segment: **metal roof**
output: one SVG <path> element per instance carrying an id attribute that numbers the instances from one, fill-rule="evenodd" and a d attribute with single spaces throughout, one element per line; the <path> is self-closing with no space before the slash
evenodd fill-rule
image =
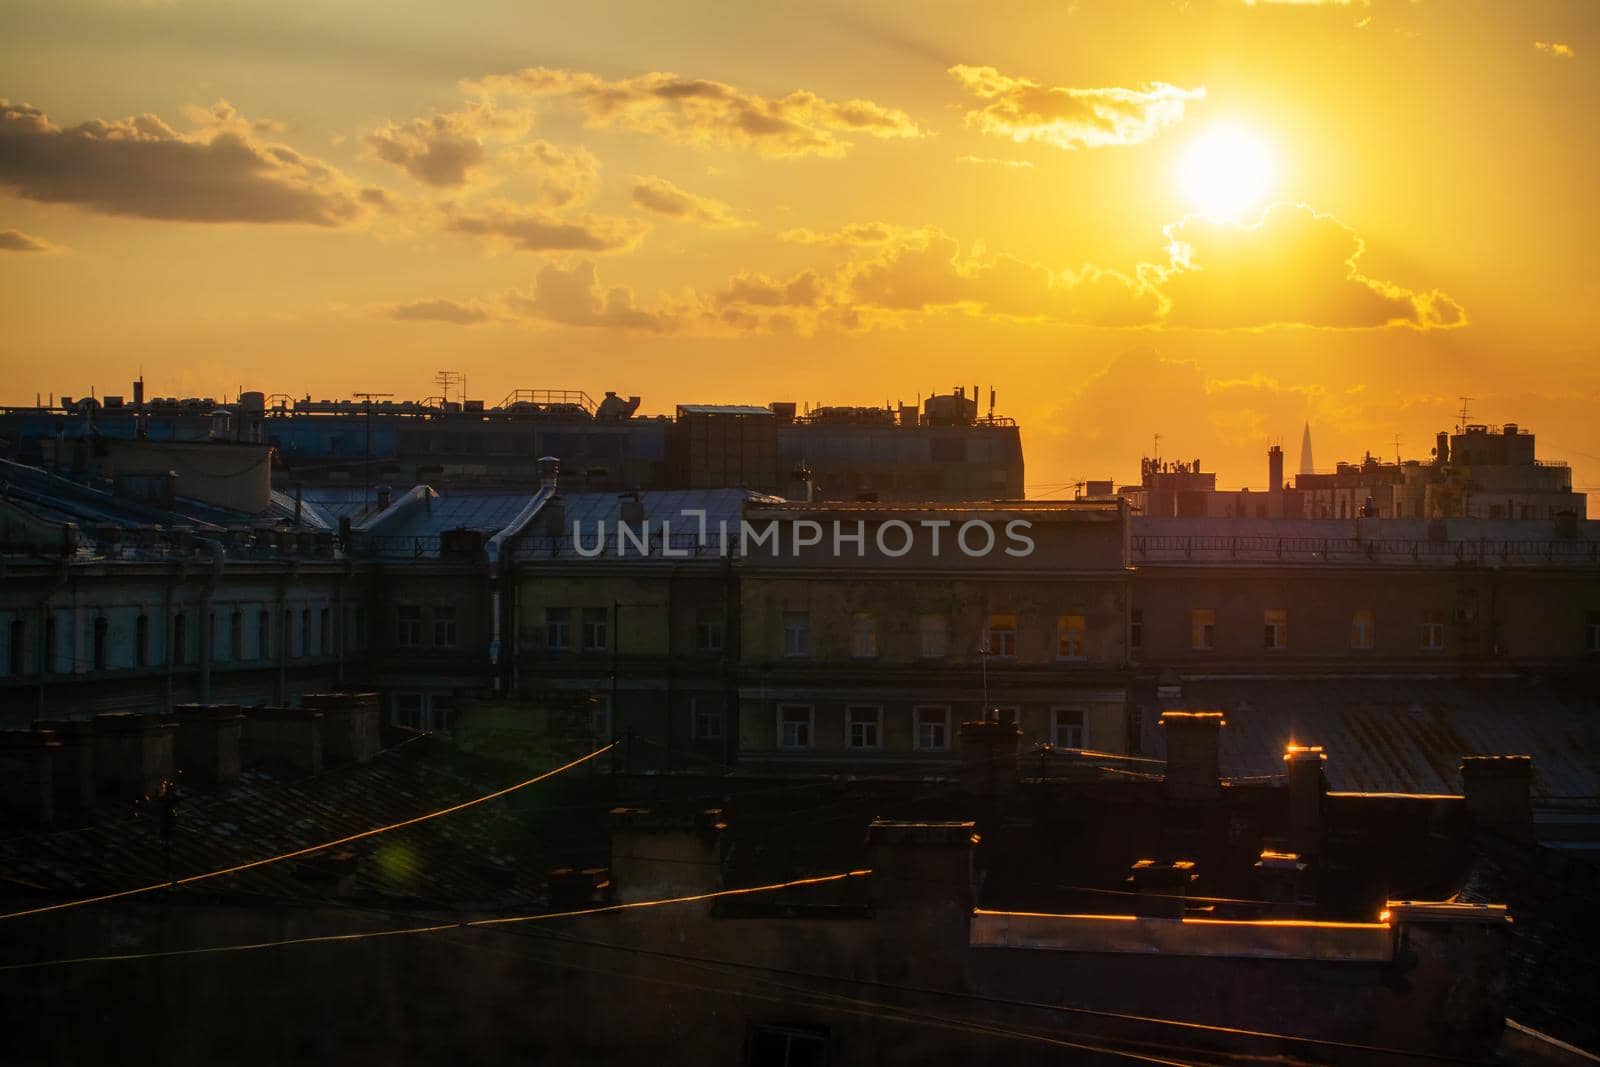
<path id="1" fill-rule="evenodd" d="M 678 406 L 677 411 L 682 414 L 700 415 L 704 414 L 719 415 L 759 416 L 771 417 L 774 413 L 768 408 L 756 406 L 742 405 L 687 404 Z"/>
<path id="2" fill-rule="evenodd" d="M 1330 788 L 1337 791 L 1460 794 L 1463 788 L 1458 768 L 1463 755 L 1532 755 L 1535 799 L 1600 799 L 1600 696 L 1514 679 L 1315 678 L 1311 679 L 1184 679 L 1180 700 L 1166 702 L 1175 707 L 1222 710 L 1226 716 L 1220 743 L 1222 772 L 1229 777 L 1265 777 L 1284 773 L 1283 753 L 1290 743 L 1322 746 L 1328 755 L 1325 770 Z M 1143 751 L 1164 759 L 1166 752 L 1153 690 L 1144 689 L 1147 710 L 1141 722 Z"/>
<path id="3" fill-rule="evenodd" d="M 490 534 L 497 532 L 512 521 L 528 503 L 535 491 L 512 492 L 463 492 L 439 494 L 431 497 L 426 504 L 418 502 L 383 523 L 380 534 L 400 537 L 435 536 L 448 530 L 471 529 Z"/>
<path id="4" fill-rule="evenodd" d="M 720 556 L 720 528 L 725 523 L 735 544 L 746 502 L 773 502 L 778 499 L 745 489 L 645 491 L 637 494 L 650 535 L 649 552 L 643 556 L 626 540 L 621 558 L 635 560 L 646 558 L 670 561 L 686 557 L 663 555 L 662 532 L 665 524 L 670 528 L 670 545 L 674 552 L 689 552 L 688 559 Z M 586 492 L 560 492 L 544 509 L 517 546 L 516 553 L 518 559 L 562 558 L 615 559 L 623 499 L 634 494 Z M 562 516 L 559 536 L 539 520 L 542 516 L 548 522 L 555 502 L 560 501 Z M 574 528 L 581 532 L 582 546 L 589 555 L 581 556 L 573 542 Z M 705 538 L 702 544 L 699 514 L 705 512 Z M 600 542 L 603 529 L 603 549 L 596 554 L 592 551 Z"/>

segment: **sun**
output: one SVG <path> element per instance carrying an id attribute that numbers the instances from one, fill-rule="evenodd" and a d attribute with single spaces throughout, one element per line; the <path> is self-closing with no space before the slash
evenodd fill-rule
<path id="1" fill-rule="evenodd" d="M 1258 205 L 1272 190 L 1277 174 L 1276 160 L 1266 143 L 1247 129 L 1235 124 L 1223 124 L 1207 129 L 1190 145 L 1180 161 L 1178 180 L 1183 195 L 1203 214 L 1232 221 Z"/>

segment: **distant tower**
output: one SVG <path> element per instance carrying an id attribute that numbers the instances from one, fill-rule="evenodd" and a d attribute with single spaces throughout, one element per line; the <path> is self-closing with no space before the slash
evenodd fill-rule
<path id="1" fill-rule="evenodd" d="M 1315 474 L 1309 422 L 1306 422 L 1302 441 L 1299 466 L 1299 474 Z"/>

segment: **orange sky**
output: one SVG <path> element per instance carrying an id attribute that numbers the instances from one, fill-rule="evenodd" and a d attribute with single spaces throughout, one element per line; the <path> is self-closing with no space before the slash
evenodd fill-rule
<path id="1" fill-rule="evenodd" d="M 981 383 L 1024 428 L 1031 494 L 1059 493 L 1074 478 L 1131 478 L 1157 432 L 1168 457 L 1202 458 L 1226 486 L 1264 485 L 1266 444 L 1284 441 L 1294 468 L 1302 422 L 1310 420 L 1321 464 L 1371 452 L 1420 458 L 1470 395 L 1473 422 L 1516 421 L 1538 433 L 1541 456 L 1573 463 L 1576 484 L 1600 499 L 1597 221 L 1599 3 L 1571 2 L 1145 2 L 742 5 L 725 4 L 311 3 L 204 0 L 24 0 L 9 5 L 0 66 L 0 350 L 6 403 L 45 393 L 123 392 L 141 366 L 154 393 L 429 394 L 438 369 L 465 371 L 470 393 L 493 403 L 518 386 L 642 393 L 646 412 L 690 401 L 881 403 Z M 1227 148 L 1227 130 L 1264 154 L 1266 167 Z M 1217 170 L 1208 186 L 1189 178 L 1198 159 Z"/>

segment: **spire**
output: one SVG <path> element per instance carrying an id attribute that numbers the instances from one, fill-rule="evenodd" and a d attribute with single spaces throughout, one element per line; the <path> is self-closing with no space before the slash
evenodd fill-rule
<path id="1" fill-rule="evenodd" d="M 1299 474 L 1311 474 L 1315 473 L 1313 457 L 1311 436 L 1308 422 L 1306 422 L 1301 446 L 1299 469 Z"/>

